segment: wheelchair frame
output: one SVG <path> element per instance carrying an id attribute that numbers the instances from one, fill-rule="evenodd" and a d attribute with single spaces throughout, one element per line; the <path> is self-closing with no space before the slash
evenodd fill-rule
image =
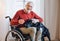
<path id="1" fill-rule="evenodd" d="M 18 38 L 17 38 L 16 38 L 18 35 L 18 37 L 19 37 L 20 41 L 25 41 L 25 38 L 24 37 L 19 31 L 15 30 L 16 26 L 11 26 L 11 30 L 9 31 L 8 32 L 5 38 L 5 41 L 7 41 L 8 36 L 10 33 L 11 31 L 12 37 L 15 37 L 15 38 L 15 41 L 18 41 Z M 7 18 L 9 18 L 9 21 L 11 21 L 11 18 L 8 16 L 4 17 Z M 17 36 L 13 36 L 14 34 L 17 35 Z M 31 39 L 31 41 L 32 41 L 32 40 Z"/>

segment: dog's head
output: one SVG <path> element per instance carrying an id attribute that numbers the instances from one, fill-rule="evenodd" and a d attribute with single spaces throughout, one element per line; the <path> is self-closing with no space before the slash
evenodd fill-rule
<path id="1" fill-rule="evenodd" d="M 24 27 L 32 27 L 33 23 L 32 24 L 32 20 L 28 19 L 29 20 L 25 21 L 24 25 L 26 26 Z"/>
<path id="2" fill-rule="evenodd" d="M 27 27 L 40 27 L 40 22 L 33 23 L 31 19 L 27 19 L 29 20 L 25 21 L 24 25 Z"/>

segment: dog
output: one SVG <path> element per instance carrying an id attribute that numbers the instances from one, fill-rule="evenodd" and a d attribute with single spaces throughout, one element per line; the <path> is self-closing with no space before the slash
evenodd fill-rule
<path id="1" fill-rule="evenodd" d="M 49 29 L 48 31 L 48 27 L 47 29 L 41 22 L 32 23 L 32 20 L 28 19 L 30 20 L 28 20 L 24 23 L 25 27 L 28 27 L 26 28 L 31 27 L 36 27 L 38 31 L 39 30 L 42 29 L 42 30 L 41 34 L 42 33 L 41 37 L 41 41 L 45 41 L 44 37 L 46 37 L 50 40 L 48 41 L 51 41 Z"/>

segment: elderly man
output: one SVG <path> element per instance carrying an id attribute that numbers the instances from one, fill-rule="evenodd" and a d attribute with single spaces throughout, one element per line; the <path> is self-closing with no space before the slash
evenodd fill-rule
<path id="1" fill-rule="evenodd" d="M 11 25 L 16 25 L 21 24 L 19 28 L 22 32 L 24 34 L 30 34 L 30 36 L 31 36 L 33 41 L 35 41 L 36 28 L 35 27 L 31 27 L 27 28 L 23 26 L 25 25 L 23 25 L 26 20 L 31 19 L 35 19 L 35 21 L 38 20 L 38 22 L 42 22 L 43 21 L 42 18 L 41 18 L 32 11 L 33 6 L 31 5 L 34 3 L 30 2 L 27 2 L 24 9 L 20 10 L 17 11 L 15 15 L 11 21 Z"/>

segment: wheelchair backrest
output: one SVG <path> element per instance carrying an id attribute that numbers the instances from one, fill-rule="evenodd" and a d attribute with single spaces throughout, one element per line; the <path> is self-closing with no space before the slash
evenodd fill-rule
<path id="1" fill-rule="evenodd" d="M 4 17 L 7 19 L 8 17 L 10 22 L 11 22 L 11 17 L 9 16 Z M 15 29 L 13 28 L 15 27 L 11 26 L 11 30 Z"/>

